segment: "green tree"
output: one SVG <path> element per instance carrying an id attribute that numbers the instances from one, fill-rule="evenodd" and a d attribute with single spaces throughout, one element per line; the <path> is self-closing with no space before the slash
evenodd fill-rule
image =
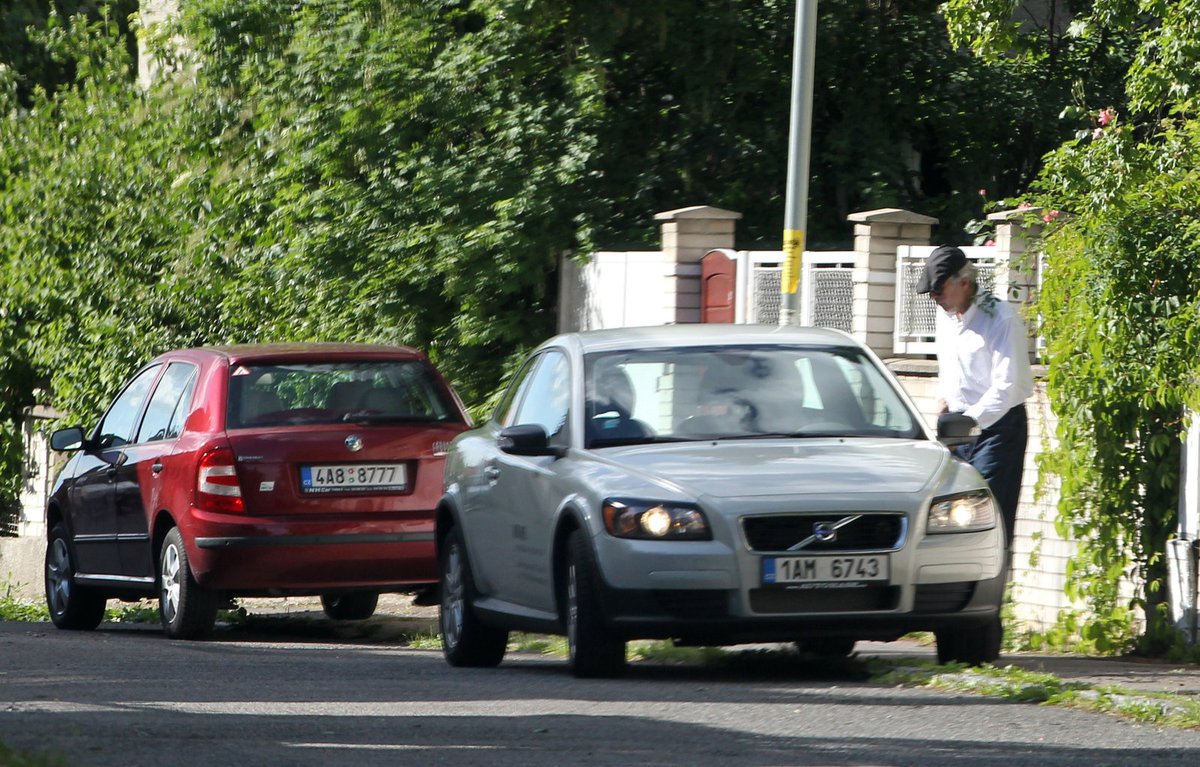
<path id="1" fill-rule="evenodd" d="M 1069 593 L 1089 600 L 1093 612 L 1083 625 L 1084 637 L 1103 647 L 1121 650 L 1131 635 L 1131 621 L 1139 612 L 1147 619 L 1139 646 L 1150 652 L 1163 652 L 1175 639 L 1166 616 L 1166 542 L 1175 530 L 1180 484 L 1178 469 L 1186 406 L 1198 405 L 1197 362 L 1200 358 L 1200 219 L 1194 203 L 1200 193 L 1200 134 L 1196 99 L 1200 82 L 1200 3 L 1123 0 L 1095 0 L 1062 26 L 1061 44 L 1093 48 L 1096 56 L 1125 62 L 1124 91 L 1111 100 L 1098 100 L 1081 85 L 1063 114 L 1075 124 L 1076 134 L 1050 155 L 1035 187 L 1048 224 L 1044 288 L 1038 304 L 1049 360 L 1048 393 L 1058 420 L 1059 448 L 1048 455 L 1048 466 L 1062 478 L 1059 529 L 1081 544 L 1070 574 Z M 952 35 L 987 57 L 1017 53 L 1030 58 L 1040 55 L 1011 20 L 1016 3 L 996 0 L 950 0 Z M 1130 576 L 1140 587 L 1131 611 L 1123 604 L 1116 584 L 1119 575 Z"/>
<path id="2" fill-rule="evenodd" d="M 34 90 L 40 88 L 51 93 L 72 82 L 74 75 L 74 60 L 54 58 L 30 35 L 30 31 L 44 28 L 51 15 L 55 14 L 61 17 L 84 16 L 93 21 L 105 17 L 117 24 L 126 47 L 132 53 L 136 52 L 136 42 L 130 26 L 129 17 L 138 7 L 138 0 L 25 0 L 0 0 L 0 67 L 6 67 L 16 74 L 16 93 L 19 103 L 27 106 L 32 102 Z"/>
<path id="3" fill-rule="evenodd" d="M 51 5 L 8 0 L 0 9 L 7 22 L 28 8 L 18 47 L 5 48 L 0 114 L 0 337 L 8 354 L 0 370 L 4 419 L 14 419 L 42 385 L 74 422 L 92 423 L 114 388 L 151 353 L 184 344 L 309 339 L 401 341 L 427 349 L 470 403 L 484 403 L 514 355 L 554 330 L 557 262 L 561 256 L 649 238 L 648 216 L 659 210 L 702 202 L 743 210 L 747 240 L 777 245 L 782 213 L 793 4 L 792 0 L 617 0 L 599 5 L 555 0 L 187 0 L 177 25 L 145 35 L 173 75 L 144 90 L 134 83 L 126 0 L 53 6 L 96 9 L 84 17 L 50 13 Z M 1017 190 L 1064 128 L 1043 119 L 1086 50 L 1043 78 L 1042 68 L 1017 60 L 985 64 L 950 48 L 933 0 L 832 0 L 822 3 L 810 243 L 845 244 L 847 212 L 895 204 L 939 215 L 949 232 L 978 212 L 980 186 L 999 196 Z"/>

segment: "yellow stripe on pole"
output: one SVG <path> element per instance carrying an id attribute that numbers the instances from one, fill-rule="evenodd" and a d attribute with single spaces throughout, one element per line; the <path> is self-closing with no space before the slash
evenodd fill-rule
<path id="1" fill-rule="evenodd" d="M 802 255 L 804 244 L 804 230 L 792 229 L 785 229 L 783 236 L 783 247 L 784 259 L 781 289 L 783 293 L 793 295 L 798 292 L 802 262 Z"/>

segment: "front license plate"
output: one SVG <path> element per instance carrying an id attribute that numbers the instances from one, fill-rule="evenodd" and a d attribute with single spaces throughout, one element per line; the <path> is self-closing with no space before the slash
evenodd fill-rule
<path id="1" fill-rule="evenodd" d="M 407 484 L 405 465 L 398 463 L 384 464 L 347 464 L 302 466 L 300 470 L 301 490 L 306 493 L 341 492 L 353 491 L 358 492 L 380 491 L 399 492 L 406 490 Z"/>
<path id="2" fill-rule="evenodd" d="M 762 581 L 763 585 L 782 584 L 825 583 L 855 583 L 877 581 L 887 581 L 889 577 L 889 560 L 887 555 L 845 555 L 839 556 L 787 557 L 765 557 L 762 561 Z"/>

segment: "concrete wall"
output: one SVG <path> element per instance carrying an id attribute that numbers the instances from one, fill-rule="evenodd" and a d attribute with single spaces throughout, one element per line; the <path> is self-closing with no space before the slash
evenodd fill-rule
<path id="1" fill-rule="evenodd" d="M 39 602 L 44 599 L 42 567 L 46 543 L 43 538 L 25 537 L 0 537 L 0 597 L 7 596 L 20 601 L 31 602 Z"/>

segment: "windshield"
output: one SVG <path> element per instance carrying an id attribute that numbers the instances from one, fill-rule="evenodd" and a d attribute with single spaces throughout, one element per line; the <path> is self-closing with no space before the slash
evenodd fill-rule
<path id="1" fill-rule="evenodd" d="M 420 360 L 399 360 L 384 362 L 291 363 L 237 365 L 230 372 L 227 417 L 228 428 L 348 422 L 361 423 L 459 421 L 458 413 L 430 368 Z"/>
<path id="2" fill-rule="evenodd" d="M 820 347 L 749 346 L 674 349 L 592 354 L 585 357 L 586 393 L 585 415 L 588 447 L 656 441 L 751 438 L 780 435 L 800 437 L 823 436 L 916 438 L 922 435 L 919 422 L 886 376 L 869 357 L 854 349 Z"/>

